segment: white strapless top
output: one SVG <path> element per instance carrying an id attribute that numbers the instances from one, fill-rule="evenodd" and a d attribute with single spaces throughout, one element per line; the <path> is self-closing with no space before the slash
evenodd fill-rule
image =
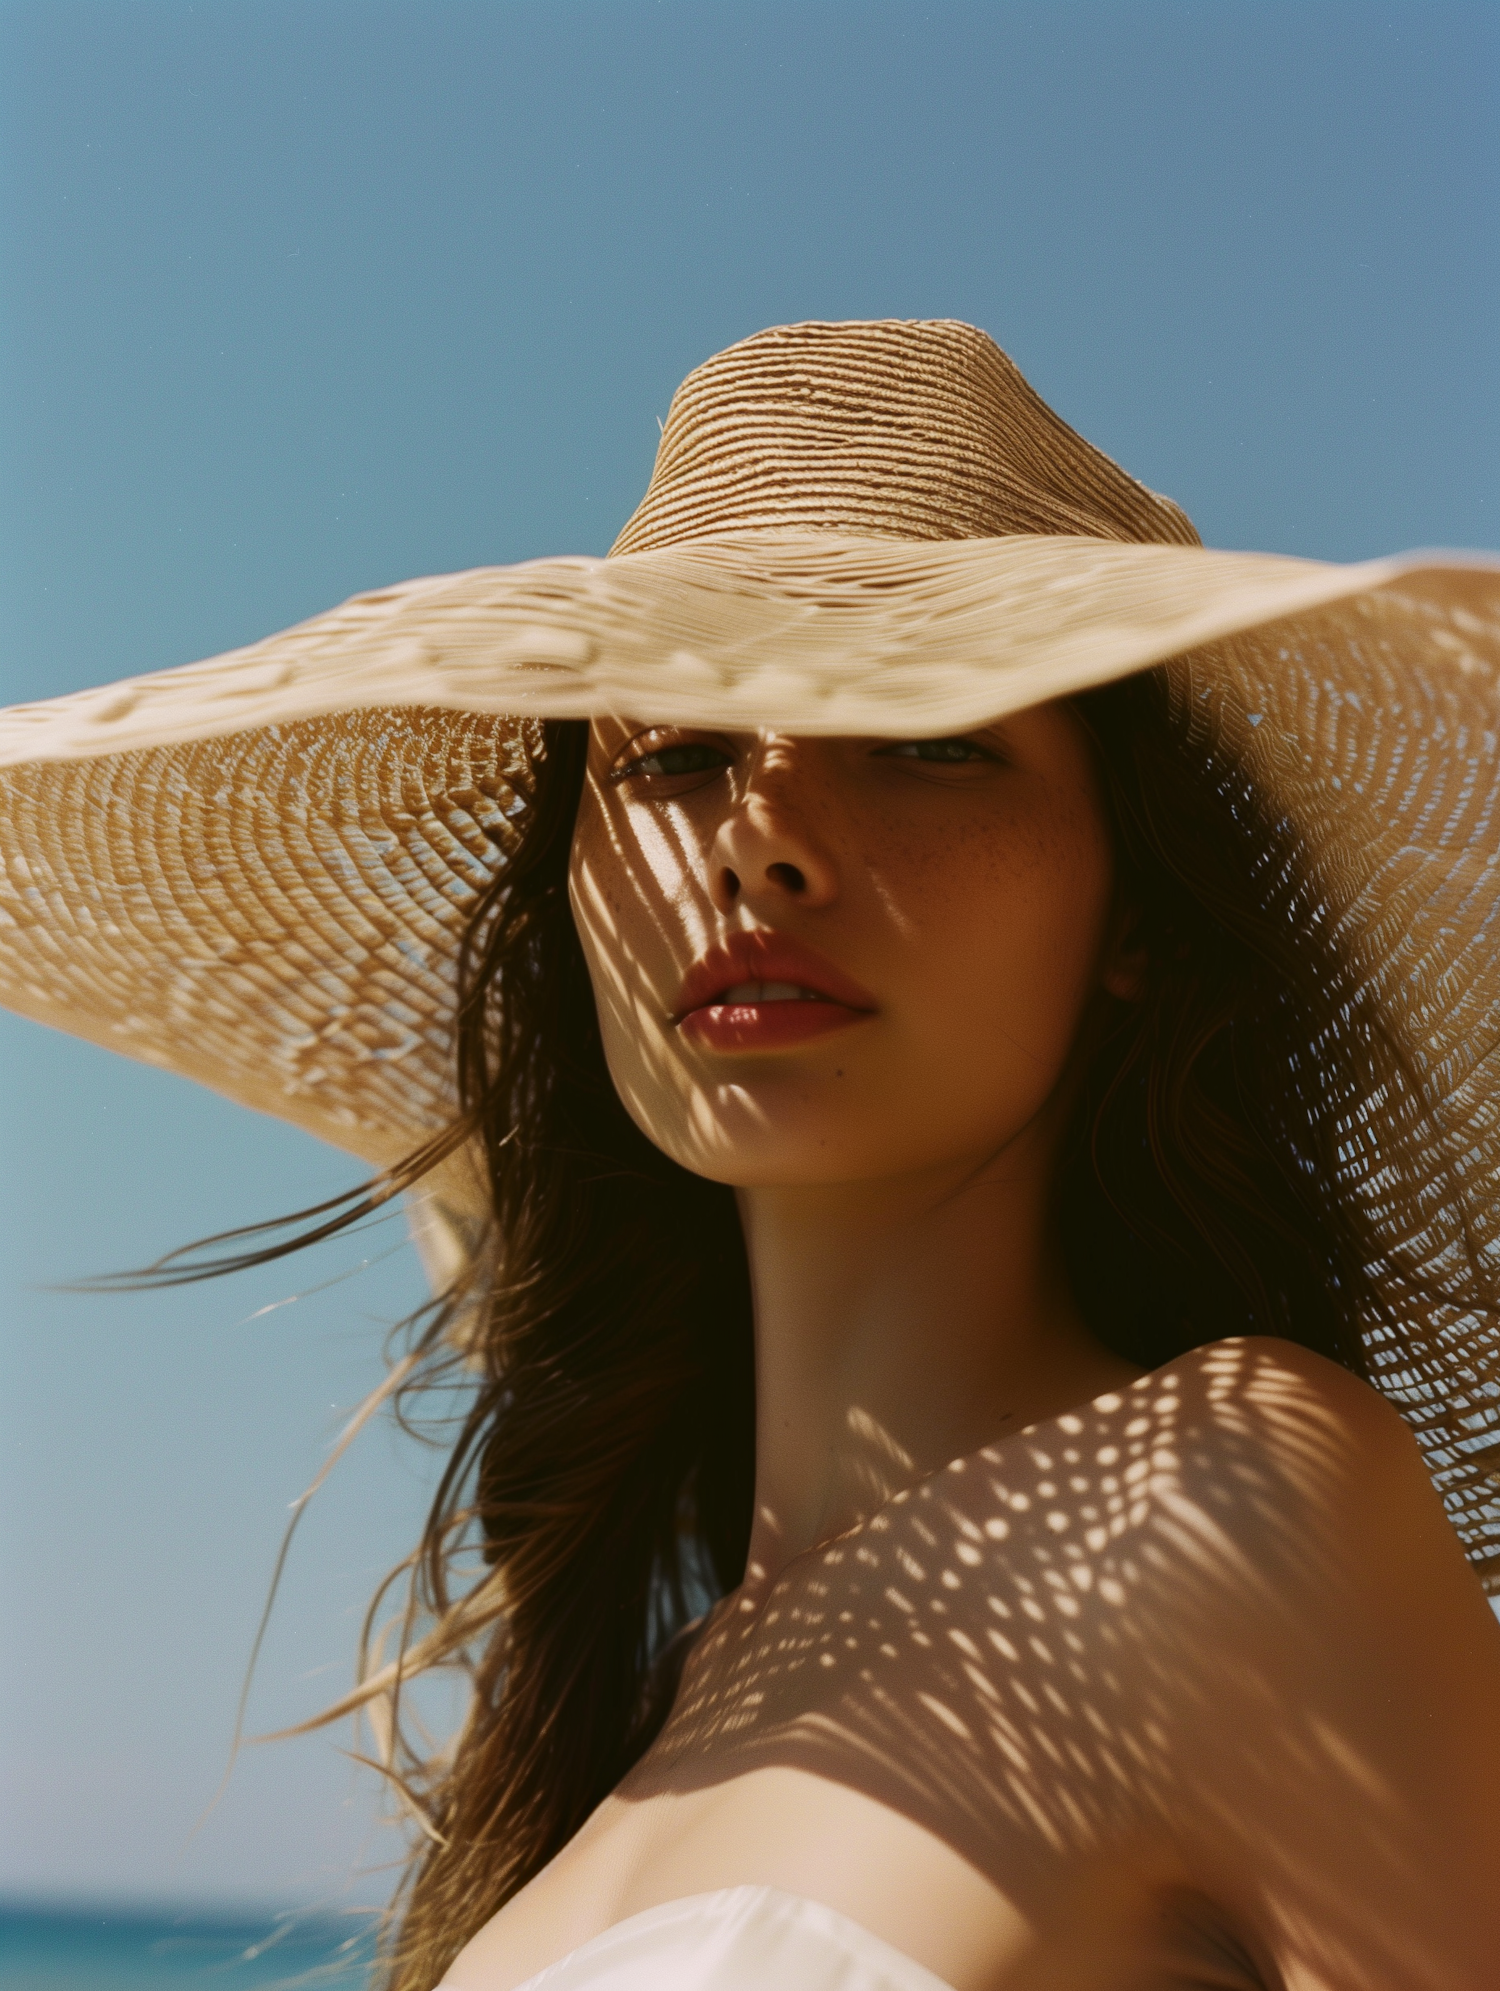
<path id="1" fill-rule="evenodd" d="M 844 1915 L 811 1900 L 767 1886 L 743 1885 L 668 1902 L 618 1923 L 526 1981 L 517 1991 L 952 1991 L 945 1982 Z"/>

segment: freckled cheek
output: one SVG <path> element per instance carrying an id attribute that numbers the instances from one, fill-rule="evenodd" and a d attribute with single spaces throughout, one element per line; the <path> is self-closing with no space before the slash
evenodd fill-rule
<path id="1" fill-rule="evenodd" d="M 1019 1052 L 1040 1078 L 1064 1061 L 1095 979 L 1109 900 L 1109 858 L 1093 838 L 1010 840 L 1000 857 L 990 848 L 949 850 L 944 861 L 914 868 L 900 883 L 907 932 L 900 953 L 899 986 L 891 992 L 933 1050 L 973 1059 L 988 1044 L 1003 1062 Z"/>

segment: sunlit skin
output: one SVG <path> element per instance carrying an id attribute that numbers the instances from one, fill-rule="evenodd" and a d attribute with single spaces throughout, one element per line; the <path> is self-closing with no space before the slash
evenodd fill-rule
<path id="1" fill-rule="evenodd" d="M 1113 898 L 1112 860 L 1087 741 L 1069 713 L 1049 706 L 964 740 L 939 744 L 692 733 L 598 724 L 574 847 L 572 902 L 597 994 L 606 1055 L 621 1099 L 649 1137 L 685 1166 L 738 1188 L 756 1295 L 762 1443 L 752 1564 L 772 1575 L 789 1556 L 850 1525 L 903 1484 L 1014 1424 L 1092 1395 L 1135 1374 L 1093 1340 L 1077 1317 L 1046 1233 L 1045 1205 L 1067 1092 L 1063 1079 L 1085 1010 L 1129 993 L 1137 973 Z M 801 1045 L 736 1053 L 711 1048 L 673 1019 L 685 974 L 712 944 L 751 931 L 806 943 L 873 998 L 873 1010 Z"/>
<path id="2" fill-rule="evenodd" d="M 1048 1227 L 1049 1191 L 1080 1060 L 1103 1016 L 1135 998 L 1143 975 L 1085 734 L 1066 707 L 1041 707 L 951 742 L 818 739 L 596 723 L 572 856 L 571 891 L 615 1086 L 643 1132 L 685 1166 L 736 1188 L 752 1266 L 757 1341 L 757 1504 L 745 1582 L 711 1614 L 659 1741 L 562 1854 L 480 1933 L 449 1972 L 457 1991 L 507 1991 L 615 1922 L 662 1902 L 752 1881 L 812 1897 L 850 1916 L 961 1991 L 1237 1991 L 1262 1979 L 1292 1991 L 1476 1991 L 1499 1980 L 1500 1640 L 1400 1420 L 1364 1385 L 1286 1342 L 1222 1342 L 1143 1377 L 1091 1336 L 1072 1304 Z M 783 941 L 798 972 L 754 975 Z"/>

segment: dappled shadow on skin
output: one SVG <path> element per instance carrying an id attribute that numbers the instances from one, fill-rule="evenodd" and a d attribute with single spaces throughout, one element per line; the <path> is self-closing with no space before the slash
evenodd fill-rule
<path id="1" fill-rule="evenodd" d="M 713 910 L 700 878 L 702 859 L 690 849 L 681 824 L 668 810 L 632 819 L 627 840 L 601 807 L 593 818 L 601 846 L 591 859 L 575 865 L 571 884 L 581 925 L 598 937 L 590 970 L 607 1042 L 611 1018 L 619 1041 L 630 1041 L 642 1063 L 642 1090 L 665 1098 L 680 1090 L 673 1064 L 668 1012 L 674 991 L 661 975 L 661 963 L 674 962 L 678 972 L 706 952 L 717 932 Z M 695 1099 L 690 1107 L 693 1137 L 710 1154 L 721 1144 L 721 1134 L 705 1101 Z M 641 964 L 641 939 L 650 934 L 660 986 L 653 986 Z M 618 899 L 628 893 L 631 916 L 622 924 L 637 937 L 632 947 L 623 943 Z"/>
<path id="2" fill-rule="evenodd" d="M 1349 1440 L 1281 1343 L 1242 1340 L 1199 1351 L 1117 1393 L 983 1449 L 894 1499 L 845 1537 L 793 1560 L 774 1582 L 758 1571 L 714 1613 L 689 1661 L 668 1727 L 619 1794 L 627 1801 L 706 1790 L 763 1767 L 799 1769 L 855 1790 L 926 1828 L 997 1885 L 1027 1918 L 1045 1921 L 1063 1872 L 1124 1861 L 1180 1879 L 1222 1902 L 1275 1953 L 1312 1961 L 1319 1985 L 1364 1983 L 1384 1959 L 1392 1982 L 1427 1984 L 1413 1932 L 1440 1925 L 1441 1861 L 1422 1856 L 1423 1834 L 1373 1768 L 1367 1740 L 1388 1712 L 1350 1696 L 1347 1657 L 1328 1650 L 1347 1576 Z M 1316 1871 L 1306 1858 L 1311 1818 L 1329 1855 Z"/>

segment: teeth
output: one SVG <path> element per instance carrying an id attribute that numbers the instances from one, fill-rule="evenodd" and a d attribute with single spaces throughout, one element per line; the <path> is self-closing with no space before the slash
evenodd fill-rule
<path id="1" fill-rule="evenodd" d="M 819 992 L 785 982 L 746 982 L 729 987 L 718 1000 L 723 1005 L 749 1005 L 766 1002 L 806 1000 L 820 1000 Z"/>

